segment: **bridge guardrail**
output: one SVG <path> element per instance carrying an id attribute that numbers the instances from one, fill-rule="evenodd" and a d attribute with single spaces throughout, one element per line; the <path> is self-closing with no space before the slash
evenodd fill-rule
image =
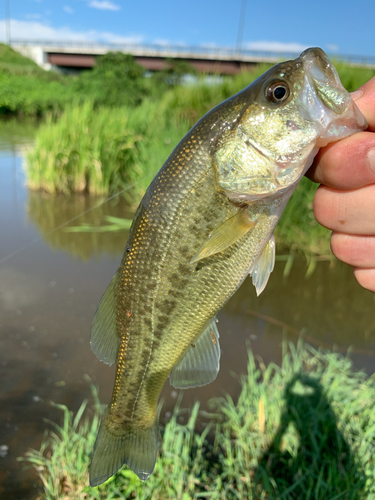
<path id="1" fill-rule="evenodd" d="M 199 46 L 191 46 L 180 44 L 169 45 L 165 44 L 119 44 L 115 43 L 85 42 L 64 41 L 60 40 L 33 40 L 13 39 L 10 45 L 19 45 L 49 47 L 73 47 L 94 50 L 96 49 L 101 50 L 106 49 L 126 51 L 130 53 L 144 52 L 164 54 L 168 54 L 172 53 L 184 55 L 189 55 L 189 57 L 206 55 L 207 57 L 217 56 L 215 57 L 243 60 L 252 60 L 250 59 L 275 61 L 289 59 L 293 59 L 299 55 L 299 52 L 279 51 L 253 50 L 244 48 L 240 52 L 234 48 L 226 47 L 207 46 L 203 45 Z M 375 56 L 366 56 L 334 53 L 329 55 L 332 59 L 356 64 L 371 65 L 375 65 Z"/>

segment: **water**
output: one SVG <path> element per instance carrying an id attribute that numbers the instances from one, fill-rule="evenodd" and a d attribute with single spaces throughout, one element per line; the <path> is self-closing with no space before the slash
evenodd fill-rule
<path id="1" fill-rule="evenodd" d="M 61 422 L 61 412 L 50 405 L 50 401 L 68 405 L 73 410 L 77 410 L 83 399 L 90 396 L 89 384 L 83 376 L 88 375 L 99 385 L 102 402 L 109 402 L 115 370 L 99 362 L 90 350 L 88 340 L 90 325 L 97 303 L 117 268 L 126 242 L 127 233 L 69 233 L 63 230 L 50 231 L 101 200 L 77 196 L 49 196 L 39 193 L 29 193 L 25 187 L 22 166 L 22 150 L 32 132 L 31 128 L 22 138 L 21 129 L 14 124 L 11 133 L 0 138 L 0 225 L 2 233 L 0 243 L 0 374 L 2 385 L 0 400 L 0 498 L 29 499 L 36 497 L 38 479 L 34 470 L 22 470 L 23 464 L 15 460 L 31 447 L 39 449 L 46 426 L 45 419 Z M 198 398 L 207 409 L 207 399 L 229 393 L 235 398 L 240 389 L 238 377 L 246 372 L 247 348 L 251 348 L 265 362 L 281 360 L 281 342 L 283 337 L 296 342 L 301 331 L 311 344 L 331 348 L 335 346 L 344 353 L 352 345 L 354 366 L 375 372 L 375 340 L 374 295 L 360 288 L 355 281 L 350 268 L 342 264 L 320 263 L 311 277 L 305 279 L 306 265 L 303 261 L 294 263 L 288 278 L 284 277 L 284 262 L 278 262 L 265 291 L 258 299 L 250 280 L 246 280 L 241 288 L 218 315 L 222 353 L 220 374 L 215 382 L 206 387 L 185 391 L 182 405 L 189 407 Z M 99 225 L 107 215 L 130 217 L 131 211 L 123 199 L 116 199 L 94 210 L 70 225 L 86 222 Z M 164 412 L 172 410 L 178 394 L 167 382 L 162 394 L 165 399 Z"/>

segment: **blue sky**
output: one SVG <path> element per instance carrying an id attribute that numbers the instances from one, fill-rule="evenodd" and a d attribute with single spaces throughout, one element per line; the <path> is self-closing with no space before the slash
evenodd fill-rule
<path id="1" fill-rule="evenodd" d="M 121 43 L 157 43 L 235 47 L 236 43 L 242 0 L 79 0 L 0 0 L 0 40 L 5 40 L 5 5 L 10 2 L 11 34 L 12 38 L 53 40 L 90 41 Z M 375 56 L 375 0 L 350 1 L 346 0 L 248 0 L 243 35 L 243 47 L 297 52 L 309 46 L 319 46 L 330 53 Z"/>

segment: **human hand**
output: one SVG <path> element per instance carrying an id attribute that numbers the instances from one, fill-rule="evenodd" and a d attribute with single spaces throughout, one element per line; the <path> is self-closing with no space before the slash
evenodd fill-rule
<path id="1" fill-rule="evenodd" d="M 367 131 L 359 133 L 321 149 L 307 175 L 312 180 L 322 184 L 317 190 L 314 200 L 314 214 L 319 223 L 333 231 L 331 238 L 331 250 L 337 258 L 354 267 L 354 275 L 360 285 L 375 293 L 375 76 L 352 95 L 357 105 L 368 121 L 369 126 Z"/>

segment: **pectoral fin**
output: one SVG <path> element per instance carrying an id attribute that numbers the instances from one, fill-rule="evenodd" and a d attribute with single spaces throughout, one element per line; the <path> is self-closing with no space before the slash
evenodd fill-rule
<path id="1" fill-rule="evenodd" d="M 215 380 L 219 371 L 220 363 L 220 357 L 219 334 L 216 324 L 216 317 L 213 317 L 205 326 L 201 335 L 189 349 L 184 356 L 173 368 L 170 374 L 170 382 L 172 386 L 178 389 L 184 389 L 203 386 L 208 384 Z"/>
<path id="2" fill-rule="evenodd" d="M 92 322 L 90 337 L 90 347 L 99 360 L 111 366 L 116 361 L 120 340 L 117 329 L 116 318 L 116 307 L 117 285 L 118 277 L 116 272 L 100 301 Z"/>
<path id="3" fill-rule="evenodd" d="M 242 210 L 234 216 L 227 220 L 211 233 L 207 239 L 199 249 L 191 261 L 192 264 L 204 258 L 222 251 L 229 247 L 246 234 L 251 229 L 255 226 L 256 222 L 249 220 L 248 213 L 246 210 Z"/>
<path id="4" fill-rule="evenodd" d="M 273 234 L 270 239 L 264 247 L 260 255 L 259 256 L 254 268 L 250 275 L 252 276 L 252 280 L 256 290 L 258 297 L 264 289 L 267 284 L 270 275 L 274 268 L 275 260 L 275 239 Z"/>

